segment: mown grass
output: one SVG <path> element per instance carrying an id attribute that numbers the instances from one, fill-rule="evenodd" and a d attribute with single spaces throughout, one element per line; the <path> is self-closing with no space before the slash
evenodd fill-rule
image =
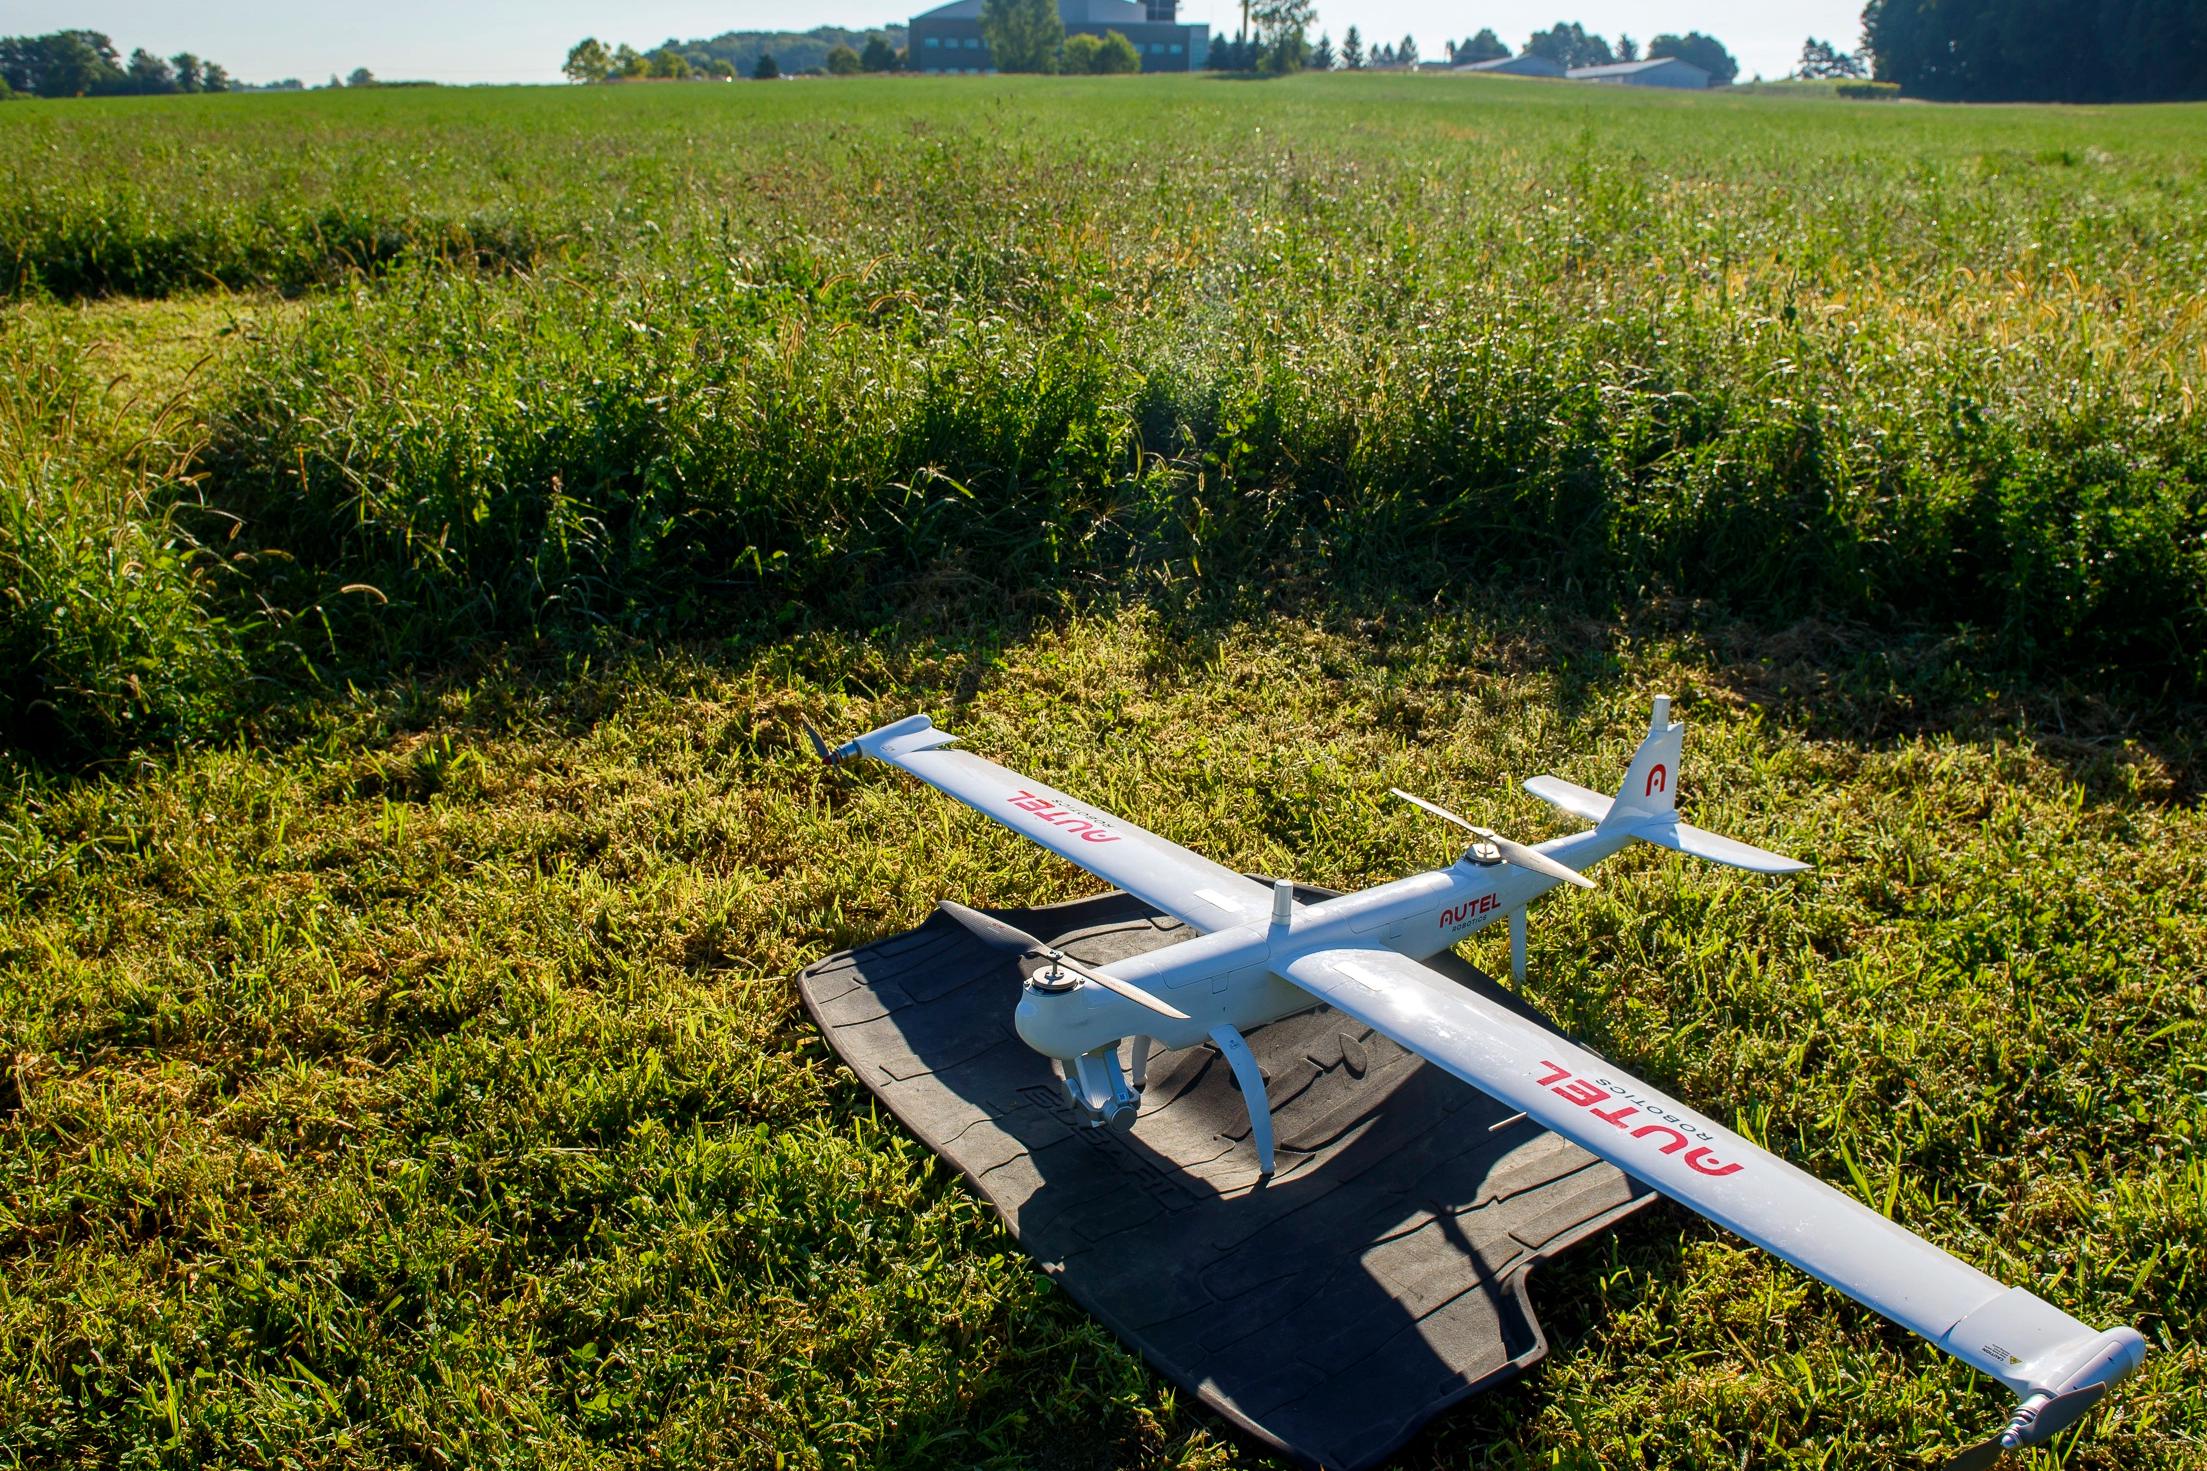
<path id="1" fill-rule="evenodd" d="M 1556 821 L 1508 784 L 1539 769 L 1606 786 L 1659 687 L 1694 719 L 1686 797 L 1714 827 L 1816 858 L 1816 878 L 1764 887 L 1643 854 L 1534 930 L 1538 994 L 1589 1041 L 1997 1273 L 2154 1341 L 2143 1379 L 2046 1465 L 2201 1465 L 2201 693 L 2206 632 L 2202 109 L 1881 109 L 1773 97 L 1643 98 L 1417 78 L 1312 78 L 1260 87 L 1168 79 L 166 99 L 0 109 L 0 151 L 26 183 L 0 210 L 15 300 L 0 313 L 0 1052 L 0 1444 L 24 1464 L 1254 1464 L 1047 1289 L 986 1216 L 827 1059 L 783 978 L 810 958 L 916 921 L 938 894 L 1000 904 L 1083 892 L 1085 880 L 884 774 L 824 775 L 792 739 L 799 712 L 843 731 L 925 707 L 983 749 L 1239 865 L 1346 887 L 1441 859 L 1444 840 L 1377 801 L 1393 782 L 1541 835 Z M 1647 1217 L 1560 1269 L 1543 1297 L 1559 1351 L 1538 1378 L 1452 1416 L 1414 1465 L 1904 1465 L 1975 1436 L 2003 1412 L 1982 1381 L 1674 1211 Z"/>
<path id="2" fill-rule="evenodd" d="M 1138 614 L 1008 641 L 965 627 L 885 642 L 816 635 L 763 651 L 672 655 L 569 680 L 475 679 L 354 706 L 287 753 L 203 752 L 137 781 L 26 791 L 11 806 L 0 1013 L 11 1053 L 1 1424 L 25 1461 L 117 1464 L 135 1450 L 201 1461 L 1014 1465 L 1253 1464 L 1052 1295 L 975 1204 L 828 1059 L 783 977 L 818 954 L 917 922 L 941 893 L 1003 904 L 1083 893 L 1089 880 L 882 771 L 828 774 L 801 752 L 791 720 L 806 711 L 843 730 L 923 707 L 983 749 L 1246 868 L 1357 886 L 1443 858 L 1446 839 L 1383 798 L 1398 783 L 1539 836 L 1555 822 L 1508 782 L 1544 768 L 1599 785 L 1623 762 L 1651 687 L 1671 688 L 1693 722 L 1686 799 L 1708 824 L 1816 858 L 1815 878 L 1772 886 L 1641 854 L 1534 926 L 1535 993 L 1597 1045 L 1980 1264 L 2095 1320 L 2140 1323 L 2157 1352 L 2061 1465 L 2171 1468 L 2198 1465 L 2203 966 L 2200 814 L 2170 799 L 2172 753 L 2116 742 L 2061 746 L 1980 730 L 1879 740 L 1804 736 L 1800 708 L 1880 693 L 1809 689 L 1824 664 L 1739 663 L 1657 631 L 1608 650 L 1578 631 L 1469 613 L 1359 631 L 1288 618 L 1189 632 Z M 1906 1464 L 1996 1421 L 1998 1393 L 1895 1330 L 1684 1215 L 1664 1209 L 1579 1256 L 1542 1288 L 1558 1351 L 1542 1374 L 1447 1421 L 1413 1465 Z"/>

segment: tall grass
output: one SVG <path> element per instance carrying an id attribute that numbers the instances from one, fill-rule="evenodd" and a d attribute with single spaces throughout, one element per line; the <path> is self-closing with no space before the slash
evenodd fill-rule
<path id="1" fill-rule="evenodd" d="M 103 760 L 143 745 L 209 734 L 235 711 L 246 658 L 236 631 L 213 607 L 211 582 L 220 564 L 179 521 L 179 509 L 192 493 L 186 477 L 194 446 L 171 439 L 173 406 L 143 425 L 89 373 L 83 360 L 18 329 L 0 332 L 0 743 L 51 760 Z"/>
<path id="2" fill-rule="evenodd" d="M 194 268 L 219 280 L 342 281 L 197 400 L 209 435 L 200 493 L 240 524 L 235 606 L 290 632 L 262 660 L 353 671 L 442 658 L 471 640 L 695 632 L 744 618 L 879 621 L 915 586 L 1054 597 L 1095 588 L 1233 597 L 1282 587 L 1384 601 L 1482 583 L 1603 613 L 1678 595 L 1765 621 L 1825 615 L 1889 630 L 1963 630 L 2006 669 L 2185 700 L 2207 688 L 2207 422 L 2194 412 L 2207 355 L 2196 285 L 2207 250 L 2207 111 L 1860 110 L 1816 99 L 1615 97 L 1434 79 L 1311 78 L 1289 84 L 939 82 L 234 100 L 0 116 L 0 138 L 44 145 L 1 238 L 30 287 L 62 291 L 68 231 L 90 232 L 117 261 L 157 261 L 176 239 L 226 240 Z M 426 246 L 359 252 L 300 223 L 334 211 Z M 135 266 L 67 289 L 166 289 Z M 527 243 L 479 250 L 477 228 Z"/>

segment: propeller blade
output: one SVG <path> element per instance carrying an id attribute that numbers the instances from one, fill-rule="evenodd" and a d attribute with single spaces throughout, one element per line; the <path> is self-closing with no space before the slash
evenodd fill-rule
<path id="1" fill-rule="evenodd" d="M 1140 988 L 1120 979 L 1075 965 L 1068 965 L 1086 981 L 1090 982 L 1173 1020 L 1184 1021 L 1190 1020 L 1189 1015 L 1175 1008 Z"/>
<path id="2" fill-rule="evenodd" d="M 1560 881 L 1588 888 L 1596 887 L 1593 880 L 1536 850 L 1503 837 L 1423 798 L 1397 788 L 1389 788 L 1391 794 L 1466 830 L 1482 841 L 1491 844 L 1506 862 Z"/>
<path id="3" fill-rule="evenodd" d="M 937 901 L 939 909 L 978 938 L 995 947 L 1021 951 L 1050 949 L 1042 941 L 1010 924 L 948 899 L 942 899 Z"/>
<path id="4" fill-rule="evenodd" d="M 800 724 L 812 747 L 823 762 L 829 764 L 834 764 L 837 758 L 833 750 L 819 733 L 809 722 L 800 720 Z"/>
<path id="5" fill-rule="evenodd" d="M 1093 970 L 1065 956 L 1042 941 L 1012 925 L 954 901 L 938 899 L 938 908 L 981 940 L 996 947 L 1048 958 L 1052 963 L 1082 979 L 1173 1020 L 1188 1021 L 1191 1017 L 1131 983 Z"/>
<path id="6" fill-rule="evenodd" d="M 1999 1461 L 2005 1449 L 1998 1435 L 1967 1448 L 1944 1464 L 1942 1471 L 1987 1471 Z"/>
<path id="7" fill-rule="evenodd" d="M 1539 851 L 1486 830 L 1477 830 L 1484 841 L 1492 843 L 1508 863 L 1565 882 L 1590 889 L 1596 886 L 1593 880 Z"/>
<path id="8" fill-rule="evenodd" d="M 1398 788 L 1389 788 L 1392 795 L 1475 834 L 1483 831 L 1464 818 L 1434 803 Z"/>
<path id="9" fill-rule="evenodd" d="M 2002 1436 L 2003 1444 L 2011 1447 L 2043 1445 L 2083 1416 L 2105 1393 L 2108 1386 L 2103 1382 L 2095 1383 L 2042 1399 L 2036 1396 L 2026 1401 L 2011 1420 L 2011 1428 Z"/>

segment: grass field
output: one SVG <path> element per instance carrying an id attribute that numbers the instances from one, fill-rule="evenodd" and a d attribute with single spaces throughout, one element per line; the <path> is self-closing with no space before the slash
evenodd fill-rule
<path id="1" fill-rule="evenodd" d="M 1649 97 L 1440 77 L 1001 80 L 117 100 L 1 107 L 0 351 L 0 1450 L 22 1465 L 1261 1465 L 1054 1294 L 979 1207 L 828 1058 L 786 979 L 811 958 L 918 922 L 938 894 L 1000 904 L 1084 893 L 1089 880 L 884 772 L 826 774 L 792 739 L 800 712 L 842 733 L 923 708 L 986 752 L 1241 867 L 1350 887 L 1445 859 L 1445 839 L 1380 799 L 1401 784 L 1530 839 L 1559 829 L 1513 782 L 1541 770 L 1610 786 L 1658 689 L 1691 721 L 1683 800 L 1712 827 L 1816 859 L 1814 877 L 1771 886 L 1639 854 L 1533 925 L 1533 992 L 1593 1045 L 1976 1263 L 2093 1321 L 2137 1323 L 2155 1348 L 2144 1371 L 2043 1466 L 2206 1467 L 2207 861 L 2200 718 L 2207 687 L 2207 109 L 1932 108 L 1775 97 Z M 1659 1206 L 1535 1285 L 1556 1350 L 1540 1373 L 1448 1417 L 1408 1457 L 1422 1467 L 1929 1465 L 2005 1412 L 1987 1383 L 1686 1214 Z"/>

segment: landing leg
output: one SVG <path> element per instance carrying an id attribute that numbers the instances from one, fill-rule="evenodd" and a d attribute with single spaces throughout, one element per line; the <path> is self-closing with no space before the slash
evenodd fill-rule
<path id="1" fill-rule="evenodd" d="M 1521 986 L 1525 981 L 1527 974 L 1527 917 L 1523 908 L 1510 912 L 1508 918 L 1511 949 L 1511 968 L 1513 980 Z"/>
<path id="2" fill-rule="evenodd" d="M 1242 1093 L 1252 1126 L 1252 1142 L 1256 1150 L 1261 1177 L 1272 1177 L 1276 1169 L 1273 1122 L 1261 1069 L 1247 1043 L 1238 1031 L 1230 1025 L 1221 1024 L 1210 1031 L 1209 1037 L 1227 1059 Z"/>
<path id="3" fill-rule="evenodd" d="M 1138 1094 L 1145 1089 L 1147 1064 L 1154 1046 L 1153 1038 L 1138 1035 L 1131 1038 L 1131 1057 L 1128 1071 L 1130 1087 Z"/>

